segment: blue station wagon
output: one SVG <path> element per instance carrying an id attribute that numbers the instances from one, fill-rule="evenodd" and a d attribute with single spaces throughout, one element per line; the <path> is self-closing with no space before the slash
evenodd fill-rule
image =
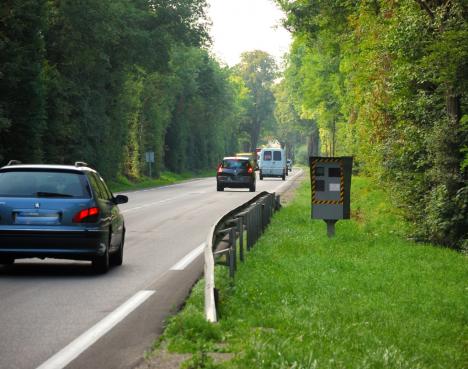
<path id="1" fill-rule="evenodd" d="M 108 188 L 101 176 L 85 163 L 78 162 L 73 165 L 24 165 L 12 160 L 8 165 L 0 168 L 0 264 L 13 264 L 15 259 L 36 257 L 81 260 L 90 260 L 96 272 L 105 274 L 111 265 L 121 265 L 123 261 L 123 252 L 125 236 L 124 220 L 117 205 L 128 202 L 127 196 L 120 195 L 115 197 Z"/>

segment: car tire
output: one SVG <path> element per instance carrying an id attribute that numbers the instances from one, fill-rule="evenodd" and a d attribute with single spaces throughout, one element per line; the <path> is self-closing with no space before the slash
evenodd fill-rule
<path id="1" fill-rule="evenodd" d="M 110 241 L 109 239 L 107 246 L 106 244 L 106 249 L 103 255 L 99 256 L 96 256 L 92 261 L 92 267 L 94 271 L 98 274 L 104 274 L 108 271 L 110 267 L 110 263 L 109 250 Z"/>
<path id="2" fill-rule="evenodd" d="M 4 257 L 0 258 L 0 265 L 10 265 L 14 264 L 15 260 L 14 258 L 8 257 Z"/>
<path id="3" fill-rule="evenodd" d="M 264 178 L 262 173 L 261 170 L 259 176 L 260 180 L 264 180 L 262 179 Z"/>
<path id="4" fill-rule="evenodd" d="M 286 177 L 284 173 L 282 176 L 283 177 L 281 177 L 284 182 L 286 178 L 284 177 Z"/>
<path id="5" fill-rule="evenodd" d="M 256 191 L 256 187 L 255 184 L 253 184 L 249 187 L 249 191 L 251 192 L 255 192 Z"/>
<path id="6" fill-rule="evenodd" d="M 224 187 L 220 185 L 217 185 L 217 191 L 224 191 Z"/>
<path id="7" fill-rule="evenodd" d="M 124 230 L 122 235 L 122 239 L 118 250 L 114 253 L 110 255 L 110 264 L 114 266 L 118 266 L 122 265 L 123 261 L 123 256 L 125 237 L 125 230 Z"/>

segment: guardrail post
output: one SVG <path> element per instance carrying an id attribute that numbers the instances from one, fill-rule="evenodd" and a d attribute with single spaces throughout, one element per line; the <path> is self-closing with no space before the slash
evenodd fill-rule
<path id="1" fill-rule="evenodd" d="M 251 235 L 252 233 L 251 242 L 251 248 L 253 248 L 255 244 L 256 240 L 256 208 L 254 204 L 251 210 Z"/>
<path id="2" fill-rule="evenodd" d="M 265 210 L 266 210 L 265 208 L 265 204 L 266 203 L 262 202 L 261 206 L 260 210 L 261 209 L 262 226 L 262 233 L 264 232 L 266 227 Z"/>
<path id="3" fill-rule="evenodd" d="M 237 235 L 239 235 L 239 256 L 241 261 L 244 261 L 244 230 L 247 234 L 246 245 L 248 251 L 254 246 L 269 223 L 274 211 L 280 208 L 279 196 L 271 194 L 262 193 L 247 203 L 221 218 L 212 228 L 207 240 L 205 250 L 205 316 L 208 321 L 213 322 L 217 321 L 216 309 L 219 301 L 218 296 L 218 291 L 215 286 L 214 275 L 215 259 L 221 256 L 225 256 L 225 265 L 229 267 L 229 274 L 231 281 L 231 285 L 234 281 L 235 273 L 237 269 Z M 229 242 L 228 247 L 217 251 L 217 247 L 220 242 Z M 235 222 L 235 227 L 231 225 Z"/>
<path id="4" fill-rule="evenodd" d="M 248 218 L 248 249 L 250 250 L 253 246 L 255 241 L 254 240 L 254 209 L 253 207 L 249 209 Z"/>
<path id="5" fill-rule="evenodd" d="M 276 195 L 275 200 L 275 210 L 279 210 L 281 208 L 280 195 Z"/>
<path id="6" fill-rule="evenodd" d="M 268 216 L 269 220 L 268 223 L 270 223 L 272 215 L 273 215 L 272 198 L 270 194 L 268 197 Z"/>
<path id="7" fill-rule="evenodd" d="M 272 216 L 273 216 L 274 212 L 274 195 L 272 194 L 270 194 L 268 198 L 269 198 L 269 208 L 270 220 Z"/>
<path id="8" fill-rule="evenodd" d="M 257 203 L 255 206 L 255 243 L 257 242 L 260 236 L 261 218 L 260 220 L 259 206 Z"/>
<path id="9" fill-rule="evenodd" d="M 230 260 L 230 277 L 234 279 L 234 275 L 237 268 L 237 259 L 236 236 L 236 232 L 235 228 L 231 228 L 229 232 L 230 248 L 230 256 L 229 254 Z"/>
<path id="10" fill-rule="evenodd" d="M 265 212 L 266 224 L 269 225 L 270 221 L 270 202 L 269 197 L 267 197 L 265 203 Z"/>
<path id="11" fill-rule="evenodd" d="M 245 215 L 240 215 L 237 219 L 237 230 L 239 234 L 239 253 L 240 261 L 244 263 L 244 219 Z"/>

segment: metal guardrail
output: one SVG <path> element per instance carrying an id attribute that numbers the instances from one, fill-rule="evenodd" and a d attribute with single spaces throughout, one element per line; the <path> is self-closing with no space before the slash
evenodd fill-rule
<path id="1" fill-rule="evenodd" d="M 279 196 L 274 193 L 262 192 L 249 201 L 226 214 L 213 226 L 208 236 L 204 252 L 205 262 L 204 268 L 205 280 L 205 316 L 208 321 L 213 322 L 217 322 L 216 300 L 217 292 L 215 285 L 214 269 L 216 261 L 224 257 L 225 261 L 216 263 L 229 266 L 229 274 L 231 278 L 234 278 L 237 267 L 238 259 L 243 263 L 247 251 L 251 249 L 264 231 L 269 223 L 274 212 L 280 208 Z"/>

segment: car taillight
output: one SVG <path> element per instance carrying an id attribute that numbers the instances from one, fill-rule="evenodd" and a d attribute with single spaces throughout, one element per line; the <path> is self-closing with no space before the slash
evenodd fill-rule
<path id="1" fill-rule="evenodd" d="M 253 173 L 253 168 L 251 167 L 248 168 L 248 173 Z"/>
<path id="2" fill-rule="evenodd" d="M 217 172 L 219 174 L 220 174 L 224 171 L 223 170 L 222 166 L 219 166 Z"/>
<path id="3" fill-rule="evenodd" d="M 73 222 L 78 223 L 92 223 L 97 222 L 100 210 L 96 207 L 91 207 L 93 208 L 84 209 L 75 214 L 73 218 Z"/>

